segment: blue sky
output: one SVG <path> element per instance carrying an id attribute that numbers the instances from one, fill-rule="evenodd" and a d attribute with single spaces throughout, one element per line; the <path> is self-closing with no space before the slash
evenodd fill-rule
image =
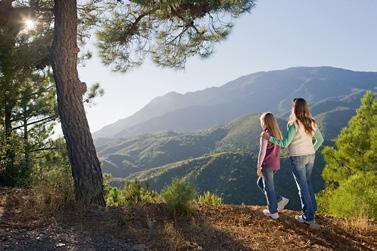
<path id="1" fill-rule="evenodd" d="M 227 40 L 218 44 L 214 55 L 205 61 L 195 57 L 189 60 L 185 70 L 181 71 L 160 68 L 147 61 L 143 66 L 125 74 L 111 72 L 110 68 L 104 67 L 96 56 L 83 67 L 78 68 L 81 80 L 90 84 L 99 82 L 105 90 L 105 96 L 97 99 L 94 107 L 87 109 L 88 118 L 92 133 L 106 125 L 131 115 L 142 107 L 155 97 L 163 95 L 171 91 L 183 93 L 213 86 L 220 86 L 231 80 L 253 72 L 287 68 L 294 66 L 320 66 L 324 65 L 364 71 L 377 71 L 377 0 L 360 0 L 356 1 L 346 0 L 259 0 L 256 7 L 251 13 L 247 14 L 235 21 L 235 27 Z"/>

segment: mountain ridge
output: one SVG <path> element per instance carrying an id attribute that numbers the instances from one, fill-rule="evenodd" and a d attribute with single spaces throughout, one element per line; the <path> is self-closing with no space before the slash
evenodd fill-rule
<path id="1" fill-rule="evenodd" d="M 262 71 L 242 76 L 219 87 L 212 87 L 197 91 L 184 93 L 170 92 L 165 95 L 157 97 L 131 116 L 120 120 L 101 129 L 93 134 L 94 138 L 111 137 L 129 137 L 151 132 L 157 132 L 165 129 L 182 132 L 195 131 L 226 123 L 242 115 L 250 113 L 256 113 L 268 110 L 282 116 L 289 108 L 292 97 L 303 96 L 310 102 L 315 103 L 326 98 L 334 98 L 347 95 L 356 89 L 363 90 L 377 90 L 377 72 L 362 72 L 326 66 L 321 67 L 293 67 L 281 70 L 267 71 Z M 186 127 L 187 122 L 181 122 L 183 112 L 196 115 L 191 117 L 191 120 L 196 120 L 194 125 L 192 124 Z M 265 104 L 266 97 L 271 100 L 270 104 Z M 229 112 L 226 107 L 234 107 Z M 211 118 L 212 112 L 217 114 Z"/>

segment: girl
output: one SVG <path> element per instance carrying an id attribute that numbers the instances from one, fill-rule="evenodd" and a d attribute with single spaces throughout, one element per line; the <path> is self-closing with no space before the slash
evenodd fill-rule
<path id="1" fill-rule="evenodd" d="M 287 133 L 283 139 L 267 133 L 263 133 L 262 137 L 270 142 L 280 146 L 284 148 L 288 147 L 289 157 L 292 166 L 292 170 L 299 192 L 303 213 L 303 215 L 294 217 L 300 222 L 309 224 L 314 223 L 315 215 L 317 208 L 315 197 L 311 181 L 311 176 L 315 158 L 315 153 L 322 144 L 324 140 L 318 127 L 310 112 L 306 101 L 302 98 L 297 98 L 293 100 L 291 114 L 288 124 L 288 129 Z M 313 145 L 313 136 L 315 138 L 315 142 Z"/>
<path id="2" fill-rule="evenodd" d="M 258 179 L 257 184 L 264 194 L 265 194 L 268 206 L 268 209 L 262 210 L 265 215 L 274 219 L 279 219 L 278 211 L 282 211 L 289 201 L 288 199 L 276 194 L 274 186 L 274 173 L 280 169 L 280 147 L 269 142 L 265 139 L 261 138 L 260 143 L 260 149 L 259 153 L 257 171 Z M 272 113 L 265 113 L 260 116 L 260 121 L 262 129 L 267 135 L 276 137 L 278 139 L 282 140 L 282 134 L 278 126 L 277 122 Z"/>

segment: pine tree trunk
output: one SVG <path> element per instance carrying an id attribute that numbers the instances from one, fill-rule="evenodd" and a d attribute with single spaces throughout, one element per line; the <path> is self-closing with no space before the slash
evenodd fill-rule
<path id="1" fill-rule="evenodd" d="M 78 77 L 77 64 L 77 55 L 78 51 L 77 40 L 77 4 L 76 0 L 55 0 L 54 15 L 55 13 L 55 26 L 54 37 L 51 54 L 51 59 L 57 90 L 58 111 L 60 118 L 63 132 L 67 145 L 69 159 L 72 167 L 72 174 L 74 179 L 76 199 L 80 203 L 85 206 L 94 205 L 105 206 L 103 194 L 103 179 L 99 161 L 97 157 L 96 152 L 86 116 L 82 99 L 83 91 L 82 84 Z"/>

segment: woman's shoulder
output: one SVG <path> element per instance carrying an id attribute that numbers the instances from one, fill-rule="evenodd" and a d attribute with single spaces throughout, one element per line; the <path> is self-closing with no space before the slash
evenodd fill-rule
<path id="1" fill-rule="evenodd" d="M 297 127 L 299 124 L 300 123 L 296 120 L 292 121 L 288 121 L 287 126 L 288 128 L 292 126 L 293 126 Z"/>

